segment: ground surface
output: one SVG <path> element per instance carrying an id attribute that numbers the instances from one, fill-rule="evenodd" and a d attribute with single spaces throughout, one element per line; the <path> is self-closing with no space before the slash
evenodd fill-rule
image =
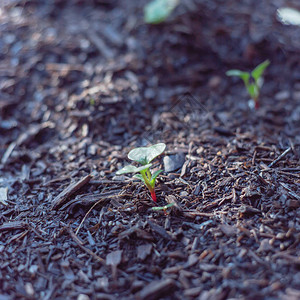
<path id="1" fill-rule="evenodd" d="M 0 18 L 1 37 L 0 42 L 0 198 L 3 203 L 8 192 L 7 206 L 0 203 L 0 299 L 235 299 L 300 299 L 299 247 L 300 155 L 300 93 L 299 28 L 284 26 L 276 20 L 276 9 L 288 1 L 249 1 L 184 1 L 167 24 L 156 26 L 144 25 L 142 17 L 143 1 L 31 1 L 24 6 L 25 1 L 3 1 Z M 153 205 L 149 194 L 141 184 L 126 177 L 117 177 L 114 173 L 127 162 L 126 155 L 133 147 L 162 141 L 167 144 L 166 154 L 173 163 L 177 160 L 179 170 L 163 173 L 157 184 L 158 204 L 177 203 L 167 214 L 151 211 Z M 241 81 L 225 77 L 226 70 L 234 68 L 251 69 L 266 58 L 272 62 L 266 73 L 259 110 L 251 111 L 246 103 L 248 98 Z M 160 157 L 154 167 L 167 168 Z"/>

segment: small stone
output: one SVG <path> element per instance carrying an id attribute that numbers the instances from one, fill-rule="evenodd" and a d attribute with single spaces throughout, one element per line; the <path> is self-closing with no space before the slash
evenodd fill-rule
<path id="1" fill-rule="evenodd" d="M 114 181 L 125 181 L 126 180 L 126 176 L 124 175 L 119 175 L 115 176 L 111 179 Z"/>
<path id="2" fill-rule="evenodd" d="M 276 239 L 280 239 L 281 240 L 285 238 L 285 233 L 279 233 L 276 235 Z"/>
<path id="3" fill-rule="evenodd" d="M 170 290 L 171 291 L 175 289 L 176 285 L 175 281 L 169 278 L 168 279 L 164 279 L 157 281 L 153 281 L 151 282 L 142 289 L 138 297 L 136 298 L 144 300 L 149 299 L 160 299 L 165 293 L 170 294 Z"/>
<path id="4" fill-rule="evenodd" d="M 88 300 L 91 298 L 87 295 L 83 294 L 79 294 L 77 298 L 77 300 Z"/>
<path id="5" fill-rule="evenodd" d="M 271 245 L 269 244 L 269 240 L 267 239 L 263 239 L 260 244 L 260 246 L 258 250 L 256 251 L 260 253 L 260 252 L 264 252 L 269 251 L 273 249 Z"/>
<path id="6" fill-rule="evenodd" d="M 95 283 L 95 290 L 98 291 L 107 291 L 108 289 L 109 284 L 108 279 L 107 277 L 101 277 L 103 278 L 98 278 L 96 282 Z"/>
<path id="7" fill-rule="evenodd" d="M 281 287 L 282 289 L 282 283 L 281 285 L 280 281 L 275 281 L 277 282 L 272 283 L 270 287 L 271 291 L 278 291 Z"/>
<path id="8" fill-rule="evenodd" d="M 35 292 L 32 284 L 28 282 L 28 283 L 25 284 L 25 290 L 27 295 L 31 297 L 34 296 Z"/>
<path id="9" fill-rule="evenodd" d="M 183 153 L 178 153 L 178 154 L 167 156 L 165 156 L 163 162 L 164 162 L 164 166 L 165 172 L 172 172 L 181 168 L 183 165 L 185 161 L 185 154 Z"/>
<path id="10" fill-rule="evenodd" d="M 93 144 L 89 146 L 88 149 L 88 155 L 93 156 L 95 156 L 97 153 L 97 147 L 98 149 L 97 145 Z"/>
<path id="11" fill-rule="evenodd" d="M 286 90 L 282 91 L 281 91 L 276 94 L 275 93 L 275 97 L 274 95 L 275 100 L 280 101 L 287 100 L 290 96 L 290 92 Z"/>
<path id="12" fill-rule="evenodd" d="M 31 265 L 29 269 L 29 272 L 33 275 L 35 275 L 37 272 L 39 267 L 37 266 L 39 265 Z"/>
<path id="13" fill-rule="evenodd" d="M 138 246 L 137 251 L 137 257 L 142 260 L 145 260 L 147 256 L 151 253 L 152 247 L 152 245 L 150 244 L 144 244 L 146 245 L 142 245 Z"/>
<path id="14" fill-rule="evenodd" d="M 106 264 L 108 265 L 115 266 L 119 265 L 122 259 L 122 252 L 124 251 L 120 250 L 115 250 L 117 251 L 114 251 L 108 254 L 106 258 Z"/>
<path id="15" fill-rule="evenodd" d="M 147 88 L 145 91 L 145 98 L 150 99 L 156 98 L 155 97 L 155 93 L 154 89 L 150 88 Z"/>
<path id="16" fill-rule="evenodd" d="M 190 194 L 186 191 L 182 191 L 181 193 L 180 191 L 180 195 L 181 197 L 185 197 L 189 195 Z"/>
<path id="17" fill-rule="evenodd" d="M 223 233 L 227 236 L 229 237 L 231 236 L 235 236 L 237 232 L 237 228 L 233 226 L 227 224 L 224 224 L 220 225 L 220 228 Z"/>
<path id="18" fill-rule="evenodd" d="M 298 201 L 294 199 L 290 199 L 287 201 L 287 205 L 288 207 L 293 209 L 294 208 L 299 208 L 299 201 Z"/>
<path id="19" fill-rule="evenodd" d="M 184 296 L 187 297 L 195 297 L 199 296 L 203 288 L 201 287 L 194 287 L 192 288 L 186 289 L 184 292 Z"/>
<path id="20" fill-rule="evenodd" d="M 300 103 L 300 91 L 296 91 L 298 92 L 294 92 L 293 95 L 293 99 L 298 102 L 299 101 Z"/>
<path id="21" fill-rule="evenodd" d="M 131 291 L 134 293 L 140 290 L 144 287 L 144 282 L 139 280 L 135 280 L 132 284 L 131 287 Z"/>
<path id="22" fill-rule="evenodd" d="M 214 89 L 215 89 L 221 84 L 222 80 L 223 79 L 219 76 L 214 76 L 210 78 L 208 84 L 209 88 Z"/>

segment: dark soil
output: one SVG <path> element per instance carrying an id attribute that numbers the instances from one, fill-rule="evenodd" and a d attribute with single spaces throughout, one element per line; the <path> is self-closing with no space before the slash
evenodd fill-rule
<path id="1" fill-rule="evenodd" d="M 299 8 L 299 1 L 254 1 L 186 0 L 178 7 L 168 22 L 154 27 L 143 23 L 143 8 L 147 1 L 70 0 L 24 1 L 1 1 L 0 20 L 0 201 L 0 299 L 267 299 L 300 299 L 300 208 L 300 28 L 281 24 L 276 18 L 276 9 L 284 4 Z M 157 184 L 158 205 L 176 204 L 166 212 L 151 210 L 154 205 L 144 185 L 125 176 L 116 176 L 115 172 L 127 163 L 127 153 L 132 148 L 158 142 L 166 142 L 168 159 L 185 158 L 175 171 L 162 173 Z M 225 77 L 226 70 L 236 68 L 250 70 L 267 58 L 272 64 L 266 71 L 259 109 L 253 112 L 248 106 L 248 97 L 241 80 Z M 165 168 L 162 155 L 155 163 L 155 168 Z"/>

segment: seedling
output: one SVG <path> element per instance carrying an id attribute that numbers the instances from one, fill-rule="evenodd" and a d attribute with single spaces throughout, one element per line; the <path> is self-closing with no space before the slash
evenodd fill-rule
<path id="1" fill-rule="evenodd" d="M 123 168 L 115 173 L 118 175 L 130 173 L 139 173 L 141 174 L 136 174 L 132 177 L 139 179 L 146 185 L 150 192 L 153 200 L 155 202 L 157 201 L 155 191 L 155 183 L 156 179 L 163 170 L 159 170 L 151 174 L 150 167 L 152 166 L 151 161 L 164 152 L 166 145 L 163 143 L 159 143 L 148 147 L 139 147 L 134 149 L 129 152 L 128 157 L 131 160 L 139 163 L 143 166 L 137 167 L 132 165 L 128 165 Z"/>
<path id="2" fill-rule="evenodd" d="M 175 206 L 175 203 L 171 203 L 164 206 L 158 207 L 152 207 L 152 210 L 155 211 L 159 211 L 163 210 L 164 211 L 164 215 L 167 215 L 167 209 L 173 206 L 174 204 Z"/>
<path id="3" fill-rule="evenodd" d="M 153 0 L 145 6 L 144 11 L 144 19 L 146 23 L 155 24 L 157 24 L 162 22 L 166 20 L 171 13 L 179 3 L 179 0 Z"/>
<path id="4" fill-rule="evenodd" d="M 270 62 L 271 61 L 267 60 L 257 66 L 251 73 L 249 72 L 245 72 L 238 70 L 230 70 L 226 72 L 227 77 L 228 76 L 235 76 L 239 77 L 243 80 L 248 93 L 253 101 L 254 101 L 255 109 L 258 109 L 259 105 L 259 101 L 260 88 L 262 87 L 263 81 L 262 75 L 270 63 Z"/>

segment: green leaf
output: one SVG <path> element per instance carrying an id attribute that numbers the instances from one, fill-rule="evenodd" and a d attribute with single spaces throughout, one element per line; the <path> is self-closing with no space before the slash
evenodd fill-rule
<path id="1" fill-rule="evenodd" d="M 166 209 L 171 207 L 176 203 L 171 203 L 164 206 L 158 207 L 152 207 L 152 210 L 155 211 L 162 210 L 166 210 Z"/>
<path id="2" fill-rule="evenodd" d="M 178 4 L 180 2 L 177 0 L 153 0 L 145 6 L 144 11 L 144 19 L 146 23 L 155 24 L 157 24 L 162 22 L 166 20 L 167 18 Z"/>
<path id="3" fill-rule="evenodd" d="M 257 100 L 257 99 L 259 95 L 259 90 L 256 84 L 251 84 L 247 87 L 248 91 L 248 92 L 253 100 Z"/>
<path id="4" fill-rule="evenodd" d="M 142 147 L 136 148 L 130 151 L 128 155 L 128 157 L 129 159 L 140 163 L 144 165 L 149 163 L 158 156 L 162 153 L 163 153 L 166 147 L 167 146 L 163 143 L 159 143 L 148 147 Z"/>
<path id="5" fill-rule="evenodd" d="M 132 177 L 138 179 L 145 183 L 145 181 L 142 175 L 140 174 L 136 174 Z"/>
<path id="6" fill-rule="evenodd" d="M 150 183 L 153 187 L 155 183 L 155 181 L 158 175 L 162 172 L 164 171 L 161 170 L 157 170 L 156 173 L 155 171 L 151 177 Z"/>
<path id="7" fill-rule="evenodd" d="M 140 167 L 136 167 L 132 165 L 128 165 L 117 171 L 116 174 L 118 175 L 130 173 L 136 173 L 141 171 L 147 169 L 152 166 L 152 164 L 148 164 Z"/>
<path id="8" fill-rule="evenodd" d="M 239 77 L 243 80 L 246 85 L 247 85 L 249 81 L 250 75 L 248 72 L 244 72 L 239 70 L 230 70 L 226 72 L 226 75 L 229 76 L 234 76 Z"/>
<path id="9" fill-rule="evenodd" d="M 267 60 L 257 66 L 251 73 L 252 76 L 255 80 L 256 81 L 260 78 L 267 67 L 269 66 L 270 62 L 271 61 Z"/>

